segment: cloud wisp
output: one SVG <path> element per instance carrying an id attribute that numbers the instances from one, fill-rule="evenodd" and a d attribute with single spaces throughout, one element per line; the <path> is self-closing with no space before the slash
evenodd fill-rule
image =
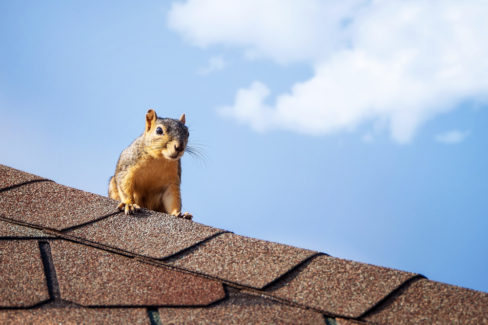
<path id="1" fill-rule="evenodd" d="M 319 135 L 353 130 L 360 125 L 383 125 L 398 144 L 410 142 L 421 125 L 439 114 L 455 109 L 464 99 L 483 100 L 488 99 L 488 44 L 485 33 L 488 28 L 488 1 L 428 1 L 424 0 L 386 1 L 258 0 L 239 1 L 223 0 L 188 0 L 174 3 L 168 15 L 168 25 L 196 46 L 205 47 L 219 44 L 241 48 L 246 58 L 269 58 L 280 64 L 297 62 L 312 66 L 314 73 L 309 80 L 295 83 L 288 92 L 270 98 L 271 91 L 267 85 L 259 81 L 238 90 L 233 104 L 221 107 L 219 111 L 248 125 L 257 130 L 284 129 L 306 134 Z"/>
<path id="2" fill-rule="evenodd" d="M 227 67 L 228 64 L 226 60 L 221 56 L 212 56 L 208 61 L 207 65 L 197 70 L 197 74 L 202 75 L 207 75 L 216 71 L 222 70 Z"/>
<path id="3" fill-rule="evenodd" d="M 468 135 L 469 135 L 469 131 L 452 130 L 450 131 L 439 134 L 435 137 L 435 140 L 441 143 L 446 144 L 456 144 L 460 143 L 465 140 Z"/>

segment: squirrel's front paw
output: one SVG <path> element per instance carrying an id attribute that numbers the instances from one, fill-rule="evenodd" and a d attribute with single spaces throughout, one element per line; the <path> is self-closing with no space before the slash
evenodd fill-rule
<path id="1" fill-rule="evenodd" d="M 126 203 L 121 202 L 118 206 L 118 209 L 122 211 L 123 209 L 126 215 L 132 214 L 140 210 L 140 206 L 136 204 L 132 204 Z"/>
<path id="2" fill-rule="evenodd" d="M 183 212 L 185 213 L 180 214 L 180 217 L 188 220 L 192 220 L 193 216 L 193 215 L 188 212 Z"/>
<path id="3" fill-rule="evenodd" d="M 175 214 L 172 214 L 176 217 L 185 219 L 190 220 L 192 220 L 193 216 L 193 215 L 188 212 L 183 212 L 185 213 L 179 212 Z"/>

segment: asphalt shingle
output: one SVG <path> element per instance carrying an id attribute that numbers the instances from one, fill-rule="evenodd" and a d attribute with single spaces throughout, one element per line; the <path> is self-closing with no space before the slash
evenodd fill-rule
<path id="1" fill-rule="evenodd" d="M 67 234 L 87 240 L 130 252 L 136 254 L 159 259 L 169 256 L 198 243 L 218 233 L 223 231 L 219 229 L 210 227 L 188 220 L 161 213 L 144 210 L 139 213 L 127 216 L 123 213 L 80 228 L 75 229 L 67 232 Z"/>
<path id="2" fill-rule="evenodd" d="M 247 296 L 248 295 L 234 296 L 231 295 L 228 299 L 218 304 L 205 308 L 160 308 L 159 311 L 160 318 L 163 324 L 325 324 L 324 317 L 320 314 L 315 312 L 283 305 L 257 297 Z"/>
<path id="3" fill-rule="evenodd" d="M 116 202 L 108 198 L 64 186 L 51 182 L 42 182 L 38 183 L 32 183 L 0 193 L 0 214 L 7 218 L 39 226 L 60 230 L 94 220 L 98 218 L 118 211 Z"/>
<path id="4" fill-rule="evenodd" d="M 304 305 L 315 308 L 329 314 L 348 317 L 358 317 L 388 295 L 406 281 L 416 275 L 414 274 L 341 259 L 327 256 L 317 256 L 308 265 L 304 265 L 294 274 L 290 274 L 288 279 L 269 288 L 268 292 L 274 296 L 286 299 Z"/>
<path id="5" fill-rule="evenodd" d="M 335 320 L 335 325 L 363 325 L 366 323 L 364 322 L 358 321 L 349 319 L 337 318 Z"/>
<path id="6" fill-rule="evenodd" d="M 121 309 L 113 309 L 105 308 L 101 309 L 93 308 L 48 308 L 24 310 L 20 310 L 0 311 L 0 323 L 3 324 L 130 324 L 141 325 L 145 324 L 149 325 L 150 323 L 146 310 L 141 308 Z"/>
<path id="7" fill-rule="evenodd" d="M 183 268 L 243 285 L 256 288 L 262 288 L 314 254 L 317 252 L 241 236 L 229 233 L 225 233 L 214 238 L 200 245 L 195 249 L 180 257 L 173 260 L 169 260 L 169 263 Z"/>
<path id="8" fill-rule="evenodd" d="M 0 165 L 0 190 L 13 186 L 36 180 L 43 180 L 43 178 L 35 175 L 20 171 L 16 169 L 2 165 Z"/>
<path id="9" fill-rule="evenodd" d="M 221 283 L 184 273 L 143 263 L 133 259 L 83 245 L 61 240 L 51 242 L 51 252 L 62 299 L 74 302 L 84 306 L 162 306 L 166 305 L 177 306 L 204 306 L 224 298 L 225 293 Z"/>
<path id="10" fill-rule="evenodd" d="M 35 238 L 50 237 L 50 236 L 37 229 L 26 227 L 6 222 L 0 220 L 0 238 Z"/>
<path id="11" fill-rule="evenodd" d="M 35 323 L 121 323 L 126 324 L 192 323 L 231 324 L 251 323 L 332 324 L 488 324 L 488 294 L 427 280 L 415 274 L 329 257 L 312 251 L 240 236 L 190 221 L 146 210 L 129 217 L 117 212 L 117 202 L 104 197 L 63 186 L 0 164 L 0 324 Z"/>
<path id="12" fill-rule="evenodd" d="M 35 305 L 49 299 L 49 294 L 44 273 L 39 247 L 37 241 L 15 241 L 0 241 L 0 307 L 26 307 Z"/>
<path id="13" fill-rule="evenodd" d="M 379 324 L 453 324 L 488 324 L 488 294 L 481 292 L 435 282 L 424 279 L 421 279 L 412 283 L 398 293 L 394 298 L 379 309 L 373 312 L 364 319 Z"/>

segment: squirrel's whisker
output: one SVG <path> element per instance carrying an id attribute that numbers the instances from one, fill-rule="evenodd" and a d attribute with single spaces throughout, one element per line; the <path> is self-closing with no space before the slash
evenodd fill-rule
<path id="1" fill-rule="evenodd" d="M 193 144 L 192 145 L 188 145 L 185 150 L 185 152 L 188 152 L 191 156 L 201 160 L 204 161 L 208 160 L 207 159 L 207 157 L 201 148 L 195 148 Z"/>

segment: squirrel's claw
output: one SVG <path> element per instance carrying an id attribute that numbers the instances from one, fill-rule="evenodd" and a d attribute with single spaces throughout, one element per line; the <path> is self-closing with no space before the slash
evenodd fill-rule
<path id="1" fill-rule="evenodd" d="M 127 215 L 132 214 L 140 210 L 140 206 L 136 204 L 127 204 L 122 202 L 118 205 L 118 209 L 120 210 L 124 210 L 124 213 Z"/>
<path id="2" fill-rule="evenodd" d="M 189 220 L 192 220 L 193 216 L 193 215 L 188 212 L 186 212 L 182 214 L 182 218 Z"/>
<path id="3" fill-rule="evenodd" d="M 121 211 L 124 210 L 125 204 L 126 203 L 121 202 L 117 207 L 117 209 Z"/>
<path id="4" fill-rule="evenodd" d="M 181 212 L 176 216 L 179 218 L 187 219 L 188 220 L 192 220 L 193 216 L 193 215 L 188 212 L 181 213 Z"/>

